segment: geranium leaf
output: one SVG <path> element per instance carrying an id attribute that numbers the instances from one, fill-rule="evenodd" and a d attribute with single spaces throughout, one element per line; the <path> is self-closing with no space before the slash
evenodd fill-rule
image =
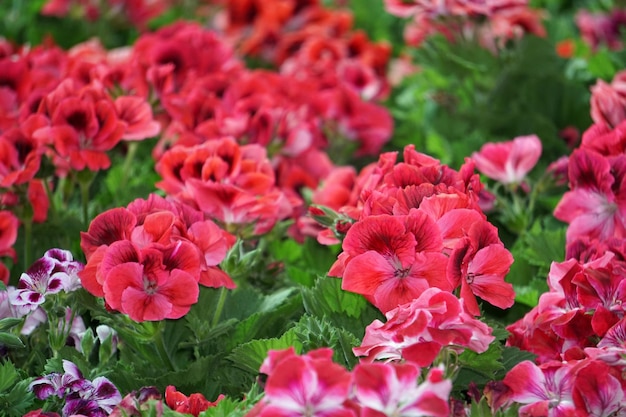
<path id="1" fill-rule="evenodd" d="M 13 327 L 21 323 L 23 319 L 19 318 L 8 317 L 0 320 L 0 332 L 2 332 L 8 330 Z"/>
<path id="2" fill-rule="evenodd" d="M 334 351 L 334 360 L 349 368 L 353 367 L 359 361 L 352 351 L 352 348 L 360 344 L 360 340 L 354 335 L 345 329 L 336 327 L 326 318 L 321 318 L 308 315 L 304 315 L 296 325 L 294 329 L 305 351 L 309 351 L 315 349 L 323 347 L 331 347 Z"/>
<path id="3" fill-rule="evenodd" d="M 370 324 L 373 320 L 383 318 L 380 312 L 375 308 L 360 295 L 346 291 L 341 288 L 341 280 L 329 277 L 319 277 L 314 288 L 303 288 L 302 292 L 305 309 L 309 314 L 322 318 L 325 317 L 336 326 L 347 330 L 359 337 L 363 336 L 365 327 Z"/>
<path id="4" fill-rule="evenodd" d="M 4 363 L 0 364 L 0 392 L 6 391 L 7 389 L 11 387 L 19 375 L 18 372 L 12 362 L 7 361 Z"/>
<path id="5" fill-rule="evenodd" d="M 492 342 L 487 351 L 480 354 L 467 349 L 459 356 L 459 361 L 461 368 L 454 382 L 455 389 L 458 390 L 466 389 L 470 383 L 474 383 L 480 387 L 484 386 L 489 381 L 495 379 L 494 376 L 505 367 L 500 360 L 502 352 L 502 345 L 498 342 Z"/>
<path id="6" fill-rule="evenodd" d="M 246 413 L 242 408 L 241 402 L 234 400 L 230 398 L 223 398 L 215 407 L 211 407 L 199 414 L 199 417 L 238 417 L 242 416 Z"/>
<path id="7" fill-rule="evenodd" d="M 21 339 L 17 336 L 12 334 L 6 333 L 0 333 L 0 345 L 4 345 L 8 348 L 21 348 L 25 347 L 25 346 Z"/>
<path id="8" fill-rule="evenodd" d="M 269 350 L 276 350 L 285 349 L 293 346 L 299 354 L 302 350 L 302 344 L 299 340 L 294 330 L 290 329 L 279 338 L 263 339 L 254 340 L 244 344 L 234 349 L 231 354 L 227 356 L 227 359 L 233 362 L 234 366 L 255 374 L 257 373 Z"/>
<path id="9" fill-rule="evenodd" d="M 497 379 L 505 378 L 504 377 L 509 370 L 513 368 L 517 364 L 526 360 L 535 361 L 536 355 L 530 352 L 521 350 L 516 347 L 504 347 L 502 351 L 501 360 L 504 368 L 497 373 L 496 378 Z"/>

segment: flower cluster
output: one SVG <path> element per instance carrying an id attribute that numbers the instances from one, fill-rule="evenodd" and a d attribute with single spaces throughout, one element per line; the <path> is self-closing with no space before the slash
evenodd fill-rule
<path id="1" fill-rule="evenodd" d="M 415 0 L 408 1 L 398 0 L 385 0 L 385 5 L 387 12 L 400 17 L 413 19 L 405 30 L 405 39 L 409 45 L 418 46 L 428 37 L 437 33 L 442 34 L 452 41 L 456 36 L 471 34 L 486 48 L 495 49 L 502 46 L 506 41 L 518 38 L 528 32 L 538 36 L 545 36 L 546 32 L 541 22 L 541 15 L 539 11 L 529 8 L 527 0 L 512 0 L 496 2 L 469 0 L 471 1 L 448 1 L 444 2 L 429 0 L 425 1 Z"/>
<path id="2" fill-rule="evenodd" d="M 437 160 L 415 151 L 413 145 L 404 148 L 404 162 L 396 163 L 396 153 L 383 154 L 377 163 L 364 169 L 354 183 L 355 190 L 339 211 L 355 222 L 348 229 L 342 244 L 343 251 L 329 271 L 329 275 L 342 277 L 342 289 L 363 295 L 384 313 L 416 298 L 428 288 L 435 287 L 447 291 L 459 290 L 465 307 L 470 314 L 480 315 L 475 295 L 501 308 L 509 308 L 515 300 L 512 285 L 503 281 L 514 259 L 499 239 L 496 228 L 488 222 L 478 206 L 478 193 L 482 187 L 477 175 L 473 173 L 473 164 L 469 159 L 459 172 L 443 165 Z"/>
<path id="3" fill-rule="evenodd" d="M 84 0 L 48 0 L 43 6 L 41 10 L 42 14 L 48 16 L 64 17 L 71 13 L 74 16 L 94 21 L 102 17 L 102 14 L 113 13 L 115 18 L 127 20 L 133 25 L 145 30 L 148 21 L 162 14 L 173 4 L 171 0 L 108 0 L 100 3 Z"/>
<path id="4" fill-rule="evenodd" d="M 229 1 L 224 12 L 224 31 L 235 40 L 242 52 L 247 55 L 259 56 L 279 67 L 281 73 L 293 75 L 301 80 L 319 80 L 327 88 L 344 87 L 354 91 L 366 99 L 385 97 L 390 90 L 386 76 L 386 69 L 391 53 L 391 47 L 387 43 L 372 43 L 363 31 L 353 29 L 353 16 L 346 10 L 324 8 L 320 0 L 292 1 L 269 0 L 261 2 L 252 2 L 245 0 Z"/>
<path id="5" fill-rule="evenodd" d="M 98 377 L 93 380 L 85 379 L 76 365 L 64 359 L 63 364 L 64 374 L 53 373 L 37 379 L 30 384 L 30 389 L 35 393 L 36 397 L 42 400 L 52 396 L 55 396 L 63 400 L 65 404 L 62 411 L 64 417 L 75 415 L 87 415 L 91 417 L 107 417 L 122 398 L 116 387 L 105 377 Z"/>
<path id="6" fill-rule="evenodd" d="M 358 365 L 350 372 L 332 361 L 333 351 L 327 348 L 317 349 L 300 356 L 291 349 L 279 351 L 271 351 L 260 369 L 261 373 L 267 375 L 264 398 L 248 413 L 247 417 L 293 416 L 316 415 L 346 417 L 356 417 L 410 415 L 427 415 L 435 417 L 444 417 L 449 415 L 448 401 L 452 386 L 450 380 L 444 378 L 442 369 L 437 368 L 431 369 L 423 380 L 421 380 L 421 369 L 414 364 L 364 363 Z"/>
<path id="7" fill-rule="evenodd" d="M 210 218 L 218 222 L 227 230 L 235 232 L 241 236 L 260 235 L 268 232 L 277 221 L 287 218 L 292 214 L 292 206 L 286 194 L 277 186 L 273 167 L 266 155 L 266 148 L 258 144 L 238 145 L 231 137 L 213 140 L 192 147 L 176 146 L 166 152 L 159 161 L 156 168 L 163 179 L 156 185 L 181 203 L 197 208 Z M 245 228 L 253 230 L 246 233 Z"/>
<path id="8" fill-rule="evenodd" d="M 522 362 L 512 369 L 504 379 L 505 391 L 492 405 L 496 408 L 514 403 L 524 404 L 520 411 L 530 416 L 549 415 L 619 415 L 626 411 L 624 407 L 626 356 L 626 312 L 624 308 L 626 279 L 626 252 L 624 248 L 626 225 L 623 212 L 623 178 L 626 165 L 624 121 L 616 116 L 624 104 L 602 95 L 603 84 L 593 90 L 592 109 L 596 123 L 584 133 L 581 145 L 569 156 L 567 176 L 570 188 L 555 208 L 554 217 L 569 223 L 566 238 L 566 261 L 552 263 L 548 277 L 549 291 L 541 295 L 537 305 L 520 320 L 507 327 L 512 334 L 506 343 L 536 354 L 536 363 Z M 599 117 L 600 112 L 607 112 L 617 117 Z M 613 87 L 618 91 L 620 81 L 614 81 Z"/>
<path id="9" fill-rule="evenodd" d="M 92 221 L 87 232 L 81 233 L 81 246 L 87 258 L 86 267 L 79 275 L 84 288 L 96 296 L 103 297 L 110 308 L 128 314 L 134 321 L 157 320 L 183 317 L 197 301 L 199 292 L 198 284 L 210 287 L 220 287 L 235 288 L 235 282 L 217 267 L 234 243 L 234 237 L 224 231 L 198 211 L 188 206 L 168 200 L 153 194 L 147 200 L 137 199 L 125 208 L 114 208 L 99 215 Z"/>
<path id="10" fill-rule="evenodd" d="M 362 362 L 372 362 L 376 360 L 393 361 L 405 360 L 421 367 L 430 366 L 443 349 L 449 348 L 460 354 L 466 347 L 478 353 L 484 353 L 495 339 L 491 334 L 491 330 L 487 325 L 471 316 L 465 311 L 461 301 L 451 293 L 435 288 L 428 288 L 417 298 L 386 313 L 386 323 L 376 320 L 367 327 L 360 347 L 354 348 L 354 354 L 362 357 Z"/>
<path id="11" fill-rule="evenodd" d="M 58 249 L 50 249 L 40 258 L 33 263 L 20 277 L 17 287 L 10 286 L 4 291 L 0 292 L 0 318 L 12 317 L 19 318 L 25 318 L 24 324 L 21 329 L 22 334 L 27 335 L 31 333 L 42 323 L 55 317 L 49 317 L 46 311 L 42 308 L 47 297 L 61 292 L 68 293 L 74 292 L 81 287 L 78 275 L 84 268 L 83 264 L 73 260 L 73 256 L 69 251 Z M 65 333 L 67 337 L 79 339 L 85 329 L 82 319 L 67 308 L 64 312 L 59 331 Z M 79 343 L 75 343 L 75 348 L 80 349 Z"/>
<path id="12" fill-rule="evenodd" d="M 616 8 L 607 13 L 593 13 L 584 9 L 579 10 L 576 14 L 575 21 L 581 36 L 582 40 L 586 43 L 595 51 L 601 46 L 606 46 L 613 50 L 621 50 L 623 46 L 621 32 L 626 24 L 626 10 Z"/>

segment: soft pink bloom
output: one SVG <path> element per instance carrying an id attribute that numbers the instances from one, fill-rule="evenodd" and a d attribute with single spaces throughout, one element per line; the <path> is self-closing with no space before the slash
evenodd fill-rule
<path id="1" fill-rule="evenodd" d="M 119 120 L 125 123 L 125 128 L 121 139 L 128 140 L 140 140 L 153 137 L 159 134 L 161 128 L 159 123 L 154 120 L 152 110 L 149 103 L 144 98 L 135 96 L 122 96 L 115 99 L 115 106 Z"/>
<path id="2" fill-rule="evenodd" d="M 535 135 L 516 137 L 511 141 L 495 143 L 488 143 L 484 145 L 479 152 L 473 153 L 472 158 L 475 161 L 476 169 L 488 177 L 504 184 L 517 184 L 522 182 L 538 161 L 542 151 L 542 145 L 540 139 Z"/>
<path id="3" fill-rule="evenodd" d="M 568 242 L 584 236 L 591 238 L 606 239 L 611 237 L 622 238 L 626 236 L 626 182 L 623 177 L 626 173 L 626 156 L 620 155 L 610 159 L 592 150 L 576 149 L 569 158 L 569 178 L 571 191 L 566 192 L 554 211 L 554 217 L 569 224 L 567 235 Z"/>
<path id="4" fill-rule="evenodd" d="M 430 370 L 424 382 L 419 383 L 420 373 L 420 368 L 411 363 L 396 364 L 378 363 L 363 363 L 356 366 L 353 372 L 354 378 L 354 399 L 361 407 L 361 417 L 389 416 L 387 417 L 418 416 L 447 417 L 449 413 L 448 402 L 452 385 L 451 381 L 443 378 L 443 371 L 439 368 L 434 368 Z"/>
<path id="5" fill-rule="evenodd" d="M 265 388 L 265 395 L 260 413 L 255 415 L 266 417 L 304 417 L 308 416 L 329 417 L 355 417 L 354 413 L 346 404 L 350 389 L 351 375 L 346 369 L 337 364 L 332 362 L 332 350 L 327 348 L 321 348 L 300 356 L 293 354 L 281 355 L 280 359 L 271 369 Z"/>
<path id="6" fill-rule="evenodd" d="M 353 349 L 356 356 L 365 356 L 364 360 L 370 362 L 376 360 L 398 361 L 402 359 L 424 366 L 430 365 L 442 349 L 449 348 L 460 353 L 466 347 L 478 353 L 486 351 L 494 338 L 491 334 L 491 329 L 485 324 L 474 318 L 464 310 L 462 302 L 451 293 L 434 288 L 426 289 L 418 298 L 386 313 L 387 323 L 376 320 L 367 327 L 361 346 Z"/>
<path id="7" fill-rule="evenodd" d="M 626 70 L 616 74 L 610 85 L 600 79 L 591 89 L 592 94 L 591 101 L 591 116 L 594 123 L 611 127 L 616 127 L 621 122 L 626 120 Z"/>
<path id="8" fill-rule="evenodd" d="M 516 365 L 504 378 L 504 382 L 511 390 L 510 397 L 512 401 L 523 404 L 519 411 L 521 415 L 532 417 L 572 417 L 576 415 L 576 409 L 572 397 L 572 391 L 574 384 L 574 366 L 566 363 L 552 362 L 539 366 L 529 361 L 525 361 Z"/>

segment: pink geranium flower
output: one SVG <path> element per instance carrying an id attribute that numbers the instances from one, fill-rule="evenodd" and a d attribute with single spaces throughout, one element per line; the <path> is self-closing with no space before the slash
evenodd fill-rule
<path id="1" fill-rule="evenodd" d="M 306 355 L 298 356 L 289 351 L 276 357 L 276 363 L 271 366 L 265 389 L 266 396 L 260 405 L 249 415 L 256 415 L 262 417 L 303 417 L 307 416 L 330 417 L 355 417 L 354 413 L 346 404 L 350 390 L 351 376 L 347 370 L 332 361 L 333 350 L 326 348 L 322 348 L 310 352 Z"/>
<path id="2" fill-rule="evenodd" d="M 358 364 L 354 370 L 354 396 L 356 401 L 362 407 L 360 415 L 364 417 L 421 416 L 444 417 L 449 415 L 448 401 L 452 386 L 451 381 L 443 378 L 442 369 L 438 368 L 431 369 L 424 383 L 418 383 L 420 375 L 420 368 L 411 363 L 396 364 L 374 363 Z"/>
<path id="3" fill-rule="evenodd" d="M 479 353 L 486 351 L 494 338 L 491 334 L 491 329 L 485 324 L 474 318 L 464 310 L 462 302 L 451 293 L 431 287 L 414 300 L 386 313 L 387 323 L 376 320 L 367 326 L 361 347 L 354 348 L 354 353 L 358 356 L 364 356 L 363 360 L 368 362 L 376 360 L 398 361 L 403 359 L 415 363 L 420 366 L 429 366 L 443 348 L 449 348 L 461 353 L 465 347 Z"/>
<path id="4" fill-rule="evenodd" d="M 472 158 L 475 161 L 476 167 L 479 171 L 488 177 L 504 184 L 520 184 L 538 161 L 542 151 L 542 145 L 540 139 L 535 135 L 516 137 L 511 141 L 496 143 L 488 143 L 484 145 L 479 152 L 473 153 Z"/>
<path id="5" fill-rule="evenodd" d="M 624 177 L 626 173 L 626 157 L 622 155 L 614 157 L 610 159 L 594 151 L 579 149 L 571 153 L 569 165 L 569 178 L 571 191 L 566 192 L 554 211 L 554 217 L 569 224 L 567 236 L 568 243 L 581 237 L 604 239 L 611 237 L 622 238 L 626 236 L 626 193 Z"/>
<path id="6" fill-rule="evenodd" d="M 521 415 L 532 417 L 555 417 L 576 416 L 576 410 L 572 397 L 572 391 L 574 384 L 574 367 L 568 363 L 552 362 L 539 366 L 529 361 L 525 361 L 516 365 L 504 378 L 504 382 L 511 390 L 510 397 L 512 401 L 524 404 L 519 411 Z"/>

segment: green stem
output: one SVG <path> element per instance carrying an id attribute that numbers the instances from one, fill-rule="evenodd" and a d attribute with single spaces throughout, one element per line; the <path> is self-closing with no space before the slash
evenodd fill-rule
<path id="1" fill-rule="evenodd" d="M 33 259 L 33 239 L 32 224 L 33 226 L 32 216 L 26 216 L 22 219 L 24 228 L 24 241 L 23 262 L 23 266 L 25 272 L 31 264 Z"/>
<path id="2" fill-rule="evenodd" d="M 212 327 L 216 327 L 219 322 L 225 303 L 227 295 L 227 291 L 228 291 L 225 287 L 221 287 L 220 289 L 220 293 L 219 297 L 213 318 L 212 323 Z"/>
<path id="3" fill-rule="evenodd" d="M 176 371 L 176 368 L 165 346 L 163 338 L 163 328 L 166 321 L 162 321 L 157 328 L 157 330 L 154 335 L 154 340 L 157 351 L 162 362 L 170 371 Z"/>
<path id="4" fill-rule="evenodd" d="M 122 173 L 122 179 L 121 184 L 127 184 L 128 175 L 131 170 L 132 165 L 139 146 L 139 142 L 133 141 L 128 144 L 128 150 L 124 161 Z"/>

